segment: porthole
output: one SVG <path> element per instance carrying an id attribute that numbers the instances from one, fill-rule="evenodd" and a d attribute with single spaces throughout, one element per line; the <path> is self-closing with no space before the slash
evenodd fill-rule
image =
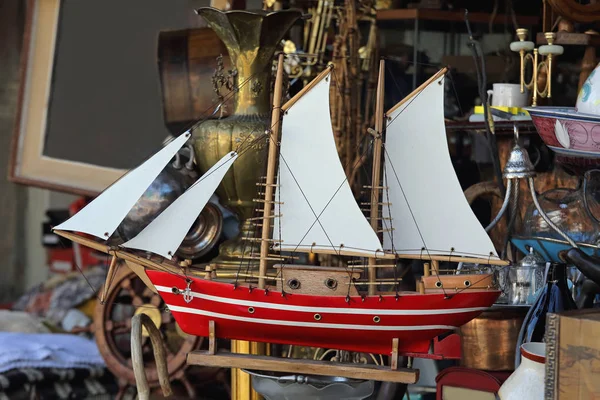
<path id="1" fill-rule="evenodd" d="M 435 285 L 437 288 L 441 288 L 443 285 L 441 281 L 437 281 L 435 284 Z"/>
<path id="2" fill-rule="evenodd" d="M 380 322 L 380 317 L 378 316 L 374 316 L 373 318 L 373 322 L 378 323 Z"/>
<path id="3" fill-rule="evenodd" d="M 464 282 L 464 286 L 466 287 L 470 287 L 471 286 L 471 282 L 469 280 L 465 280 Z"/>
<path id="4" fill-rule="evenodd" d="M 314 314 L 314 318 L 316 321 L 320 321 L 321 319 L 321 315 L 319 314 Z"/>
<path id="5" fill-rule="evenodd" d="M 249 307 L 248 310 L 249 313 L 252 314 L 256 311 L 255 310 L 254 307 Z"/>
<path id="6" fill-rule="evenodd" d="M 300 281 L 298 279 L 294 278 L 290 279 L 289 279 L 287 283 L 290 288 L 294 290 L 299 289 L 301 285 Z"/>
<path id="7" fill-rule="evenodd" d="M 332 278 L 327 278 L 325 281 L 325 286 L 330 289 L 333 290 L 337 288 L 338 284 L 337 280 L 336 280 Z"/>

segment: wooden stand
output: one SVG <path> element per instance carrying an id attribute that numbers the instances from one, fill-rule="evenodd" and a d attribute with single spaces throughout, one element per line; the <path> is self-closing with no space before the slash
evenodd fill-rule
<path id="1" fill-rule="evenodd" d="M 306 375 L 315 375 L 343 377 L 354 379 L 385 381 L 400 383 L 413 384 L 417 382 L 419 377 L 418 370 L 400 368 L 394 370 L 389 367 L 369 364 L 344 364 L 302 359 L 278 358 L 266 356 L 260 356 L 245 354 L 237 354 L 220 351 L 213 355 L 205 351 L 196 351 L 188 354 L 187 363 L 191 365 L 197 365 L 222 368 L 236 368 L 301 374 Z"/>
<path id="2" fill-rule="evenodd" d="M 233 353 L 216 350 L 216 330 L 214 321 L 210 321 L 209 330 L 209 351 L 195 351 L 188 354 L 186 362 L 190 365 L 197 365 L 221 368 L 233 368 L 302 374 L 307 375 L 337 376 L 353 379 L 358 379 L 384 381 L 400 383 L 413 384 L 419 380 L 419 371 L 414 369 L 398 368 L 398 339 L 394 339 L 392 344 L 391 367 L 368 364 L 345 364 L 303 359 L 280 358 L 276 357 Z"/>

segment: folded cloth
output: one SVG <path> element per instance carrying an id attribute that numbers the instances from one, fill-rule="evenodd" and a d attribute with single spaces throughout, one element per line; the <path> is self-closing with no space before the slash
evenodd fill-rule
<path id="1" fill-rule="evenodd" d="M 95 366 L 104 367 L 105 363 L 99 352 L 95 341 L 71 334 L 44 334 L 0 332 L 0 373 L 17 368 L 82 368 Z"/>

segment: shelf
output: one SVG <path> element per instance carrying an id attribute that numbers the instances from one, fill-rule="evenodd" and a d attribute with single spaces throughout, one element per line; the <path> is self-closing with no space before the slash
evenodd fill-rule
<path id="1" fill-rule="evenodd" d="M 378 10 L 376 20 L 381 21 L 418 20 L 436 21 L 459 22 L 464 23 L 464 10 L 451 11 L 432 9 L 389 9 L 387 10 Z M 474 23 L 489 24 L 492 14 L 483 12 L 469 12 L 469 22 Z M 540 20 L 539 16 L 517 16 L 517 21 L 520 26 L 530 26 L 538 24 Z M 493 23 L 496 25 L 503 25 L 507 19 L 509 22 L 511 19 L 501 13 L 495 16 Z"/>
<path id="2" fill-rule="evenodd" d="M 557 36 L 553 44 L 560 45 L 586 46 L 590 45 L 595 46 L 600 46 L 600 35 L 592 35 L 584 33 L 579 33 L 557 32 L 556 34 Z M 539 32 L 536 37 L 536 45 L 546 45 L 547 41 L 545 37 L 543 32 Z"/>
<path id="3" fill-rule="evenodd" d="M 537 131 L 532 121 L 526 120 L 520 120 L 516 121 L 493 121 L 496 135 L 502 136 L 507 135 L 513 135 L 514 133 L 513 129 L 515 124 L 517 125 L 520 135 L 537 134 Z M 453 121 L 446 121 L 445 123 L 447 132 L 459 131 L 463 131 L 485 132 L 485 122 Z"/>

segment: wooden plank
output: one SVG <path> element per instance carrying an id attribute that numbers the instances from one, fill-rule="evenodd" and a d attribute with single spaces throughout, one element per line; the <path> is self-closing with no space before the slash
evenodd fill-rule
<path id="1" fill-rule="evenodd" d="M 209 345 L 208 354 L 213 355 L 215 355 L 217 349 L 216 345 L 215 328 L 215 324 L 213 320 L 209 320 Z"/>
<path id="2" fill-rule="evenodd" d="M 392 344 L 391 368 L 391 369 L 395 371 L 398 370 L 398 348 L 399 340 L 398 338 L 394 338 Z"/>
<path id="3" fill-rule="evenodd" d="M 387 10 L 378 10 L 376 18 L 379 21 L 410 20 L 420 19 L 421 20 L 457 22 L 464 23 L 464 10 L 449 11 L 445 10 L 425 9 L 389 9 Z M 492 16 L 490 13 L 480 12 L 469 12 L 469 23 L 476 23 L 489 24 Z M 540 19 L 538 16 L 516 16 L 519 25 L 535 25 L 539 23 Z M 503 26 L 508 17 L 502 14 L 497 14 L 491 23 Z"/>
<path id="4" fill-rule="evenodd" d="M 302 359 L 280 358 L 220 352 L 212 356 L 205 351 L 188 352 L 187 361 L 188 365 L 198 365 L 223 368 L 235 368 L 292 373 L 298 373 L 306 375 L 339 376 L 349 378 L 413 384 L 419 380 L 419 370 L 400 368 L 393 370 L 388 367 L 368 364 L 343 364 L 328 362 Z"/>
<path id="5" fill-rule="evenodd" d="M 456 289 L 460 290 L 464 290 L 468 288 L 473 289 L 485 289 L 494 287 L 493 282 L 493 276 L 490 274 L 461 274 L 457 275 L 432 275 L 427 277 L 423 277 L 422 281 L 426 290 L 439 288 L 435 285 L 439 282 L 442 282 L 444 290 L 452 290 Z M 468 284 L 464 283 L 468 281 Z"/>
<path id="6" fill-rule="evenodd" d="M 280 270 L 280 279 L 276 279 L 276 286 L 278 291 L 284 291 L 288 293 L 313 295 L 336 296 L 358 296 L 359 294 L 354 284 L 349 289 L 347 285 L 352 284 L 351 278 L 356 279 L 360 279 L 360 271 L 351 272 L 351 267 L 335 271 L 324 268 L 311 270 L 304 268 L 297 268 L 293 265 L 288 265 Z"/>

